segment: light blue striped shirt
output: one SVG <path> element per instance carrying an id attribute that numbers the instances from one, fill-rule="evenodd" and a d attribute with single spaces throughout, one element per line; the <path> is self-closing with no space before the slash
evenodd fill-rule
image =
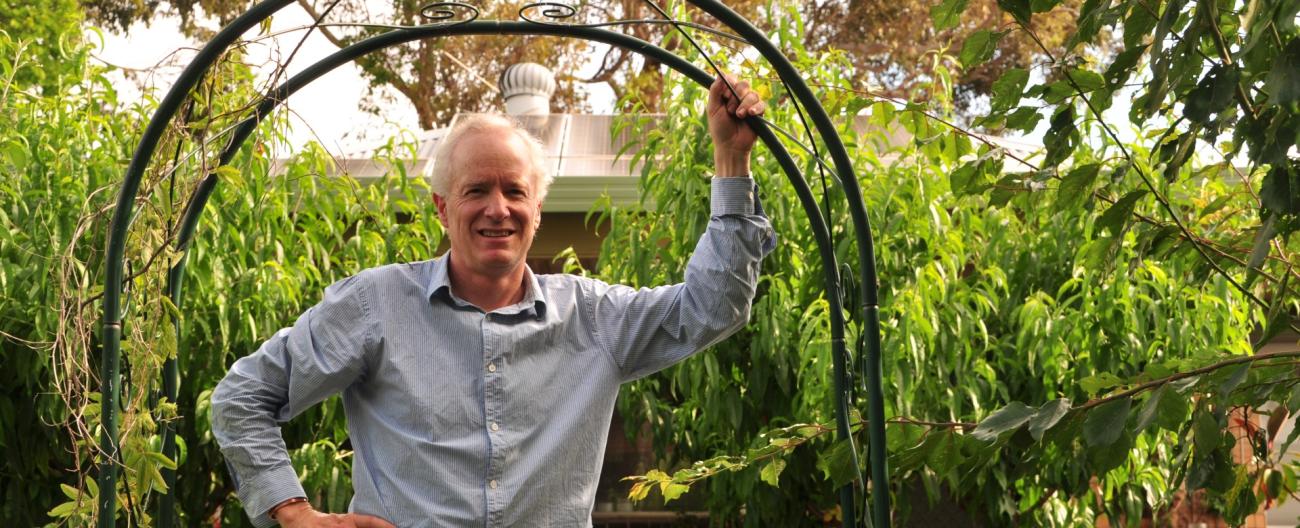
<path id="1" fill-rule="evenodd" d="M 285 499 L 306 496 L 289 460 L 279 425 L 340 390 L 354 450 L 352 511 L 381 517 L 400 527 L 468 526 L 588 527 L 618 385 L 663 369 L 728 336 L 747 322 L 763 256 L 774 246 L 774 234 L 757 201 L 750 178 L 715 178 L 712 185 L 711 220 L 688 264 L 683 284 L 638 290 L 571 275 L 528 275 L 523 302 L 486 313 L 451 294 L 445 258 L 369 269 L 328 287 L 323 300 L 248 356 L 237 361 L 212 393 L 212 430 L 227 461 L 245 509 L 259 528 L 275 524 L 264 512 Z"/>

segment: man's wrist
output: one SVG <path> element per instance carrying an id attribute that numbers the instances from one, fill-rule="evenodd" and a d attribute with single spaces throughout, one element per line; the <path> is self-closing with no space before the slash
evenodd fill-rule
<path id="1" fill-rule="evenodd" d="M 715 151 L 715 175 L 719 177 L 748 177 L 750 174 L 750 155 L 748 151 L 742 152 L 725 152 Z"/>
<path id="2" fill-rule="evenodd" d="M 271 508 L 268 512 L 268 517 L 282 524 L 292 520 L 301 514 L 312 509 L 311 505 L 306 498 L 300 497 L 294 497 L 281 502 Z"/>

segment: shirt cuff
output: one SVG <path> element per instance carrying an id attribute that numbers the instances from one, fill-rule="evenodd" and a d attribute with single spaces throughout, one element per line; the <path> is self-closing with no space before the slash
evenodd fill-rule
<path id="1" fill-rule="evenodd" d="M 711 215 L 715 217 L 727 215 L 754 215 L 756 210 L 756 184 L 751 177 L 714 177 L 711 181 Z"/>
<path id="2" fill-rule="evenodd" d="M 292 465 L 284 465 L 240 481 L 238 492 L 245 511 L 257 528 L 266 528 L 278 524 L 267 515 L 271 508 L 288 499 L 307 496 Z"/>

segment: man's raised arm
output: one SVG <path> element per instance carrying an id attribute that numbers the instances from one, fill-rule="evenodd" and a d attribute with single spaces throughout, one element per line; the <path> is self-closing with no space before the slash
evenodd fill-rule
<path id="1" fill-rule="evenodd" d="M 706 111 L 714 147 L 716 177 L 711 181 L 711 218 L 687 265 L 683 284 L 636 290 L 625 286 L 605 286 L 598 290 L 594 310 L 597 338 L 619 368 L 624 382 L 665 368 L 732 334 L 748 321 L 752 300 L 756 292 L 761 260 L 775 245 L 775 235 L 758 202 L 755 185 L 750 175 L 750 154 L 757 137 L 744 120 L 764 113 L 765 105 L 747 83 L 728 76 L 735 93 L 720 79 L 711 86 Z"/>

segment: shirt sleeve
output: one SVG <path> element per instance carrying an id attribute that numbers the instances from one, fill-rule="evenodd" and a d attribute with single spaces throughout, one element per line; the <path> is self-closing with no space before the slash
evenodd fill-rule
<path id="1" fill-rule="evenodd" d="M 592 307 L 597 340 L 612 357 L 626 382 L 663 369 L 729 336 L 747 322 L 758 281 L 761 260 L 775 246 L 775 235 L 757 199 L 757 189 L 752 178 L 713 178 L 711 185 L 711 218 L 687 265 L 684 282 L 676 285 L 637 289 L 619 285 L 602 285 L 596 293 Z"/>
<path id="2" fill-rule="evenodd" d="M 365 375 L 367 358 L 375 354 L 380 342 L 370 306 L 370 292 L 361 275 L 338 282 L 326 289 L 324 299 L 301 316 L 292 327 L 279 331 L 254 353 L 236 361 L 211 395 L 212 431 L 221 449 L 242 504 L 255 526 L 266 527 L 276 524 L 265 514 L 269 509 L 286 499 L 307 496 L 292 466 L 281 432 L 280 425 L 331 395 L 341 391 Z"/>

